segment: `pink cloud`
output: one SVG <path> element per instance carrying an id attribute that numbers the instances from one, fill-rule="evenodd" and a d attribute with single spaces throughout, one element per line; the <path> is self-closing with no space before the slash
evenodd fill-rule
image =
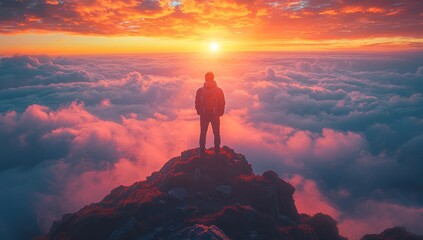
<path id="1" fill-rule="evenodd" d="M 324 213 L 329 215 L 336 220 L 339 220 L 342 212 L 333 205 L 325 194 L 320 191 L 318 186 L 315 181 L 310 179 L 306 179 L 299 175 L 295 175 L 288 179 L 288 182 L 294 186 L 296 190 L 294 194 L 294 198 L 297 208 L 300 213 L 305 213 L 309 215 L 313 215 L 317 213 Z"/>
<path id="2" fill-rule="evenodd" d="M 345 156 L 351 156 L 358 155 L 362 150 L 365 145 L 363 138 L 360 134 L 349 132 L 344 133 L 335 131 L 332 129 L 323 129 L 322 136 L 317 139 L 313 151 L 313 155 L 320 159 L 330 160 L 334 160 L 341 159 Z"/>

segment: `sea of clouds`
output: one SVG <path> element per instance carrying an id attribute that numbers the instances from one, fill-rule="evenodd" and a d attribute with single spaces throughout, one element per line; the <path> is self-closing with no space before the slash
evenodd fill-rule
<path id="1" fill-rule="evenodd" d="M 218 85 L 224 90 L 227 103 L 226 113 L 222 120 L 222 142 L 246 156 L 257 174 L 270 168 L 296 187 L 295 200 L 299 211 L 310 214 L 321 212 L 328 213 L 338 221 L 341 233 L 351 239 L 358 239 L 365 233 L 375 233 L 396 225 L 406 226 L 410 231 L 422 234 L 423 210 L 423 82 L 423 55 L 419 53 L 230 53 L 218 55 L 184 54 L 112 55 L 62 57 L 58 56 L 25 56 L 1 57 L 0 63 L 0 234 L 6 239 L 26 239 L 46 233 L 54 220 L 59 219 L 64 213 L 76 211 L 83 206 L 100 200 L 115 187 L 142 180 L 160 167 L 170 158 L 198 145 L 199 121 L 193 108 L 196 89 L 202 86 L 205 71 L 214 71 Z M 208 147 L 212 142 L 211 130 L 208 137 Z"/>

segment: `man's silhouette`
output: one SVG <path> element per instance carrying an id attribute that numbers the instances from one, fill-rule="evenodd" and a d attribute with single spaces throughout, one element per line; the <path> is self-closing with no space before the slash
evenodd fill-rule
<path id="1" fill-rule="evenodd" d="M 214 80 L 214 74 L 211 72 L 207 72 L 205 75 L 205 81 L 204 86 L 198 89 L 196 93 L 195 106 L 198 115 L 200 115 L 200 124 L 201 130 L 199 143 L 200 145 L 200 153 L 202 157 L 205 152 L 206 135 L 209 123 L 211 123 L 213 131 L 214 137 L 214 141 L 215 153 L 218 154 L 219 152 L 221 139 L 220 138 L 220 116 L 224 115 L 225 104 L 225 100 L 223 92 L 217 85 L 217 84 Z"/>

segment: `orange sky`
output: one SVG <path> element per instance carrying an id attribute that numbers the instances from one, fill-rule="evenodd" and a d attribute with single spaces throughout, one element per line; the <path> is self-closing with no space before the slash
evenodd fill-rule
<path id="1" fill-rule="evenodd" d="M 218 42 L 220 51 L 330 50 L 390 50 L 423 49 L 423 1 L 414 0 L 385 0 L 375 1 L 353 0 L 288 0 L 282 1 L 260 0 L 127 0 L 123 1 L 103 0 L 35 0 L 29 1 L 18 0 L 14 1 L 0 1 L 0 54 L 60 54 L 149 52 L 208 51 L 209 43 Z"/>

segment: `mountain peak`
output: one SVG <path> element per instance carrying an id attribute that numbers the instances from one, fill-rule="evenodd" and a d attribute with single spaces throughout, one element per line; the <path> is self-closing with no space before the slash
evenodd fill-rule
<path id="1" fill-rule="evenodd" d="M 161 169 L 142 181 L 127 187 L 123 186 L 116 188 L 100 202 L 91 204 L 72 214 L 65 214 L 61 220 L 54 223 L 45 239 L 209 239 L 343 239 L 338 233 L 335 221 L 327 215 L 317 214 L 313 217 L 298 214 L 293 198 L 294 188 L 272 171 L 265 172 L 261 175 L 255 175 L 250 165 L 244 156 L 225 146 L 217 156 L 210 148 L 203 157 L 199 157 L 199 149 L 193 149 L 182 152 L 180 156 L 170 159 Z"/>
<path id="2" fill-rule="evenodd" d="M 224 184 L 239 176 L 249 176 L 253 174 L 253 171 L 250 165 L 242 154 L 238 154 L 231 148 L 224 146 L 220 151 L 219 155 L 215 155 L 213 150 L 206 150 L 205 156 L 201 157 L 199 155 L 199 149 L 193 149 L 182 152 L 181 156 L 173 158 L 166 163 L 158 172 L 154 172 L 150 177 L 147 177 L 147 181 L 151 183 L 168 183 L 172 185 L 170 178 L 175 181 L 184 178 L 193 178 L 191 179 L 187 179 L 187 185 L 193 184 L 195 185 L 212 183 L 216 184 L 220 183 Z M 209 178 L 214 178 L 211 182 Z"/>

